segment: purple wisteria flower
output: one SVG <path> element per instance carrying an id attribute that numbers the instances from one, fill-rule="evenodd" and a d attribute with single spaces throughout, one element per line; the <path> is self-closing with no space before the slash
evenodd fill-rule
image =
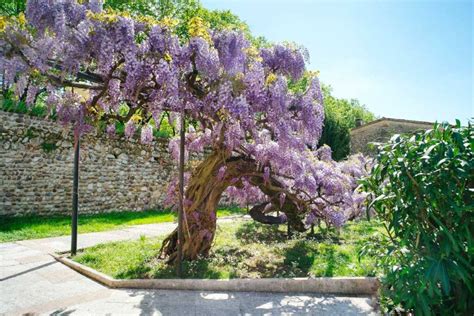
<path id="1" fill-rule="evenodd" d="M 106 128 L 106 132 L 109 136 L 110 137 L 114 137 L 116 134 L 116 129 L 115 124 L 109 124 Z"/>
<path id="2" fill-rule="evenodd" d="M 26 103 L 29 107 L 30 106 L 34 105 L 38 91 L 38 87 L 36 86 L 29 86 L 27 92 Z"/>
<path id="3" fill-rule="evenodd" d="M 224 178 L 227 167 L 228 166 L 221 166 L 218 171 L 217 179 L 220 181 Z"/>
<path id="4" fill-rule="evenodd" d="M 265 168 L 264 166 L 263 178 L 265 183 L 269 183 L 270 177 L 270 169 L 267 165 Z"/>
<path id="5" fill-rule="evenodd" d="M 126 137 L 130 139 L 133 138 L 134 135 L 136 130 L 136 126 L 132 121 L 128 121 L 125 125 L 125 129 L 124 132 Z"/>
<path id="6" fill-rule="evenodd" d="M 333 225 L 336 227 L 340 227 L 344 224 L 346 220 L 345 216 L 343 212 L 334 211 L 330 211 L 328 214 L 328 218 L 332 225 Z"/>
<path id="7" fill-rule="evenodd" d="M 142 144 L 152 144 L 153 140 L 152 126 L 146 125 L 142 127 L 141 132 L 141 137 L 140 139 Z"/>
<path id="8" fill-rule="evenodd" d="M 286 197 L 286 195 L 284 192 L 280 193 L 279 198 L 280 209 L 281 208 L 282 208 L 284 204 Z"/>
<path id="9" fill-rule="evenodd" d="M 217 32 L 214 36 L 214 45 L 218 52 L 219 60 L 223 67 L 230 75 L 234 75 L 240 72 L 243 72 L 244 70 L 246 59 L 246 55 L 244 51 L 249 45 L 248 41 L 247 41 L 242 33 L 233 31 L 224 33 L 222 32 Z"/>

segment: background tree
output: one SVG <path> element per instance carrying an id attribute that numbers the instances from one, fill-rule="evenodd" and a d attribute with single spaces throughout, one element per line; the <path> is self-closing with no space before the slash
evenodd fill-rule
<path id="1" fill-rule="evenodd" d="M 28 82 L 27 95 L 34 95 L 39 87 L 45 87 L 49 105 L 54 107 L 61 122 L 74 124 L 76 132 L 83 133 L 98 121 L 107 122 L 110 135 L 117 120 L 125 123 L 125 136 L 132 137 L 140 123 L 142 143 L 152 143 L 151 121 L 157 125 L 163 112 L 169 113 L 172 123 L 178 113 L 184 112 L 189 122 L 196 122 L 189 128 L 186 146 L 188 152 L 203 152 L 206 147 L 212 151 L 199 165 L 191 168 L 185 194 L 185 240 L 183 246 L 184 259 L 192 260 L 208 253 L 215 235 L 217 203 L 225 190 L 232 188 L 231 193 L 241 196 L 259 194 L 265 197 L 265 208 L 258 204 L 255 208 L 267 218 L 267 209 L 280 210 L 282 222 L 288 220 L 290 226 L 302 232 L 316 217 L 332 225 L 340 226 L 359 208 L 364 196 L 354 192 L 356 184 L 355 178 L 363 173 L 363 160 L 359 159 L 342 164 L 332 161 L 327 146 L 313 151 L 321 133 L 323 118 L 322 97 L 317 76 L 312 76 L 304 92 L 294 92 L 288 89 L 288 80 L 298 81 L 305 73 L 305 59 L 300 48 L 289 45 L 276 45 L 258 49 L 249 42 L 242 33 L 226 30 L 209 33 L 205 26 L 198 23 L 189 30 L 190 40 L 184 41 L 172 32 L 175 25 L 169 21 L 102 10 L 101 3 L 93 0 L 79 5 L 75 1 L 47 2 L 30 0 L 26 9 L 27 20 L 10 18 L 1 30 L 0 70 L 5 71 L 5 80 L 15 90 L 22 91 Z M 176 257 L 177 235 L 176 230 L 163 242 L 163 253 L 172 262 Z M 171 141 L 170 151 L 176 154 L 177 142 Z M 133 115 L 141 115 L 139 122 L 132 119 Z"/>
<path id="2" fill-rule="evenodd" d="M 333 112 L 332 112 L 325 107 L 325 116 L 323 132 L 318 144 L 320 146 L 326 145 L 330 147 L 332 151 L 332 158 L 339 161 L 348 157 L 350 152 L 350 128 Z"/>
<path id="3" fill-rule="evenodd" d="M 350 129 L 356 127 L 356 120 L 360 119 L 365 123 L 375 120 L 375 116 L 363 105 L 361 105 L 357 99 L 345 100 L 347 99 L 337 98 L 332 95 L 332 87 L 324 85 L 322 87 L 324 101 L 325 117 L 325 124 L 322 136 L 319 142 L 319 145 L 328 145 L 333 151 L 333 159 L 340 160 L 346 158 L 350 153 Z"/>
<path id="4" fill-rule="evenodd" d="M 23 12 L 24 12 L 26 5 L 26 0 L 5 0 L 0 3 L 0 15 L 10 16 L 14 16 L 18 15 Z"/>

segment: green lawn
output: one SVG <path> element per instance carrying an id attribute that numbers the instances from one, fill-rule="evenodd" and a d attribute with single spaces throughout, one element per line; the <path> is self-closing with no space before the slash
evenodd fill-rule
<path id="1" fill-rule="evenodd" d="M 38 216 L 28 216 L 24 217 L 10 218 L 0 217 L 0 242 L 14 241 L 59 236 L 67 235 L 71 233 L 71 216 L 54 216 L 50 217 Z M 133 225 L 147 224 L 167 222 L 172 222 L 175 218 L 175 213 L 170 211 L 150 211 L 134 212 L 128 211 L 126 212 L 118 212 L 87 215 L 79 215 L 79 221 L 78 232 L 81 233 L 105 231 Z M 234 207 L 218 209 L 218 217 L 241 214 L 243 214 L 244 210 Z"/>
<path id="2" fill-rule="evenodd" d="M 381 227 L 377 221 L 365 221 L 349 223 L 339 232 L 319 230 L 313 235 L 302 234 L 290 240 L 286 238 L 284 227 L 269 226 L 250 221 L 236 221 L 236 223 L 219 225 L 214 246 L 209 257 L 193 262 L 185 262 L 184 270 L 186 278 L 248 278 L 330 276 L 374 276 L 377 271 L 373 260 L 369 257 L 362 258 L 359 262 L 358 251 Z M 118 279 L 147 278 L 175 278 L 175 269 L 166 265 L 163 261 L 157 258 L 162 238 L 142 238 L 138 240 L 108 243 L 89 248 L 72 259 Z"/>

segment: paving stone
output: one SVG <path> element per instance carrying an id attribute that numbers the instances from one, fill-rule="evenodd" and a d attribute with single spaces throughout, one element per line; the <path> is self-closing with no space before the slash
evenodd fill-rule
<path id="1" fill-rule="evenodd" d="M 36 315 L 181 315 L 189 316 L 198 315 L 375 315 L 370 297 L 342 297 L 301 294 L 237 292 L 211 292 L 189 291 L 109 289 L 70 269 L 52 258 L 48 253 L 52 248 L 56 251 L 67 251 L 70 247 L 68 236 L 0 244 L 0 315 L 20 315 L 29 313 Z M 140 225 L 135 227 L 108 232 L 84 234 L 79 235 L 79 244 L 91 246 L 108 241 L 136 238 L 141 235 L 152 236 L 162 235 L 170 232 L 176 226 L 168 223 L 164 224 Z M 219 220 L 220 224 L 230 220 Z"/>

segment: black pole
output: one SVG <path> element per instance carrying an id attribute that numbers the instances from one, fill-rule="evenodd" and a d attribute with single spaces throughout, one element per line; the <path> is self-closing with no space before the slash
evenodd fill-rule
<path id="1" fill-rule="evenodd" d="M 72 219 L 71 242 L 71 255 L 75 255 L 77 250 L 77 237 L 78 215 L 78 193 L 79 171 L 79 163 L 80 141 L 80 136 L 77 127 L 74 133 L 74 156 L 73 179 L 73 191 L 72 214 Z"/>
<path id="2" fill-rule="evenodd" d="M 184 160 L 185 136 L 185 128 L 184 111 L 184 107 L 181 112 L 180 141 L 180 148 L 179 171 L 179 196 L 178 219 L 178 229 L 177 260 L 177 265 L 176 269 L 178 278 L 182 276 L 182 258 L 183 256 L 182 251 L 182 247 L 184 242 L 183 227 L 184 198 Z"/>

